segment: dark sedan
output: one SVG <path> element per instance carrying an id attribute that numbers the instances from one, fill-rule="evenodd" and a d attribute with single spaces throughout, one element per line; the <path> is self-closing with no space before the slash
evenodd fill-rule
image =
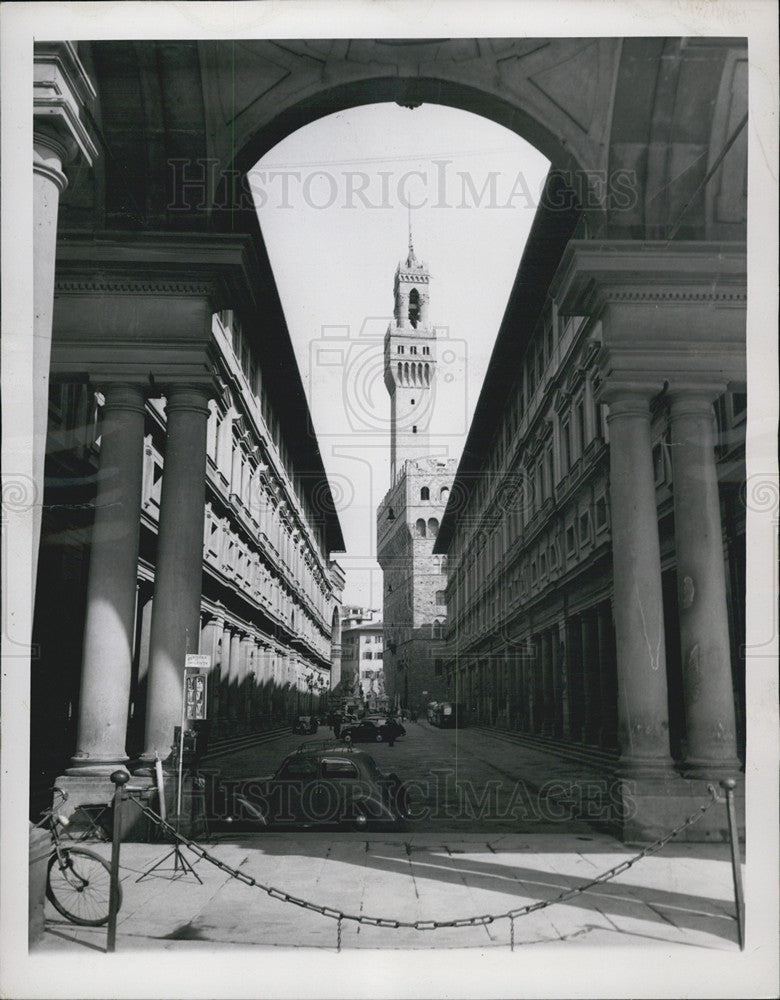
<path id="1" fill-rule="evenodd" d="M 344 825 L 359 829 L 371 824 L 400 826 L 407 812 L 406 794 L 397 775 L 382 773 L 367 752 L 336 744 L 323 748 L 311 749 L 304 744 L 298 751 L 285 757 L 274 776 L 244 779 L 239 782 L 224 782 L 221 787 L 220 812 L 234 822 L 246 822 L 263 826 L 288 825 L 304 827 L 328 824 Z"/>
<path id="2" fill-rule="evenodd" d="M 356 724 L 343 727 L 340 736 L 346 743 L 369 742 L 375 743 L 386 742 L 392 746 L 395 740 L 406 733 L 405 728 L 393 719 L 364 719 Z"/>

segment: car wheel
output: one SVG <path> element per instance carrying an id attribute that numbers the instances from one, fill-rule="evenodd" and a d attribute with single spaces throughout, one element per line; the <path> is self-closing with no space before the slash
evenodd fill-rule
<path id="1" fill-rule="evenodd" d="M 379 731 L 375 736 L 375 742 L 380 743 L 384 740 L 383 739 L 382 735 Z"/>
<path id="2" fill-rule="evenodd" d="M 343 736 L 345 743 L 350 744 L 352 743 L 352 738 L 351 734 L 348 733 Z"/>

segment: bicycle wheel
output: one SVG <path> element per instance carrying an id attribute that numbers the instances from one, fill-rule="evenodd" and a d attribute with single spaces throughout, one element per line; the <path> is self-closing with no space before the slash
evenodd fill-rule
<path id="1" fill-rule="evenodd" d="M 75 847 L 60 850 L 64 862 L 61 867 L 56 850 L 49 859 L 46 892 L 48 898 L 59 912 L 73 923 L 88 926 L 99 926 L 107 923 L 109 915 L 110 864 L 98 855 L 84 848 Z M 118 907 L 121 906 L 122 890 L 118 884 Z"/>

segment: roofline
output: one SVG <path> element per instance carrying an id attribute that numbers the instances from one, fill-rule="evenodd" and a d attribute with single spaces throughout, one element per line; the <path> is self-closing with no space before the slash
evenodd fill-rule
<path id="1" fill-rule="evenodd" d="M 459 516 L 464 510 L 464 503 L 471 494 L 478 473 L 484 468 L 487 455 L 486 443 L 516 381 L 514 376 L 542 310 L 565 249 L 572 237 L 581 212 L 562 176 L 551 168 L 545 183 L 546 194 L 536 213 L 523 253 L 499 330 L 447 505 L 433 549 L 433 554 L 447 554 Z"/>

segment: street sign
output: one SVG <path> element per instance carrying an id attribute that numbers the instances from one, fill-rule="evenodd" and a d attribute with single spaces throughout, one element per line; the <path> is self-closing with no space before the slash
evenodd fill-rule
<path id="1" fill-rule="evenodd" d="M 185 669 L 204 670 L 209 670 L 211 666 L 211 657 L 207 654 L 185 654 Z"/>
<path id="2" fill-rule="evenodd" d="M 185 716 L 187 720 L 204 720 L 206 716 L 206 691 L 207 677 L 205 673 L 186 673 L 185 680 L 185 693 L 186 703 Z"/>

